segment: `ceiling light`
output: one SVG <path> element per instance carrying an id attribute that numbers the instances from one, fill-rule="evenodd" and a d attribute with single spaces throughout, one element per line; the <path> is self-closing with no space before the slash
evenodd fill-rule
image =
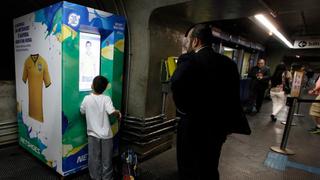
<path id="1" fill-rule="evenodd" d="M 277 16 L 275 12 L 270 12 L 270 14 L 273 18 L 277 18 L 275 17 Z"/>
<path id="2" fill-rule="evenodd" d="M 233 49 L 232 48 L 224 47 L 224 51 L 233 51 Z"/>
<path id="3" fill-rule="evenodd" d="M 298 55 L 296 55 L 296 58 L 300 58 L 300 56 Z"/>
<path id="4" fill-rule="evenodd" d="M 281 40 L 290 48 L 293 48 L 293 46 L 275 27 L 265 16 L 261 14 L 258 14 L 254 16 L 261 24 L 265 26 L 268 30 L 274 34 Z"/>

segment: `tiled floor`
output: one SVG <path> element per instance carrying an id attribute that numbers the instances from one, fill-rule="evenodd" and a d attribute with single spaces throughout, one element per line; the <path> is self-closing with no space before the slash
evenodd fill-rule
<path id="1" fill-rule="evenodd" d="M 260 113 L 253 115 L 247 115 L 252 129 L 252 134 L 248 136 L 234 134 L 229 137 L 223 147 L 219 166 L 221 179 L 224 180 L 248 180 L 267 179 L 278 180 L 282 179 L 305 180 L 320 179 L 320 175 L 310 173 L 306 171 L 288 167 L 283 172 L 263 165 L 272 146 L 280 146 L 282 138 L 283 132 L 285 126 L 279 121 L 275 123 L 271 122 L 270 118 L 272 103 L 271 101 L 266 100 Z M 310 104 L 301 104 L 300 109 L 300 113 L 305 115 L 305 117 L 294 117 L 294 122 L 298 125 L 291 128 L 287 147 L 295 152 L 295 155 L 288 156 L 288 161 L 293 162 L 300 163 L 304 165 L 320 168 L 320 135 L 309 134 L 307 130 L 313 126 L 313 122 L 311 118 L 308 114 Z M 145 180 L 154 179 L 161 179 L 166 180 L 173 179 L 177 179 L 177 171 L 175 157 L 175 150 L 174 148 L 166 152 L 141 164 L 141 179 Z"/>

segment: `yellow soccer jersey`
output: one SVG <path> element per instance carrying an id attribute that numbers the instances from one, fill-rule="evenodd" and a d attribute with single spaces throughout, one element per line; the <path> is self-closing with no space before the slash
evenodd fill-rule
<path id="1" fill-rule="evenodd" d="M 24 64 L 24 67 L 22 79 L 25 83 L 26 83 L 28 79 L 29 99 L 29 116 L 38 121 L 43 122 L 43 115 L 42 98 L 43 80 L 46 87 L 50 86 L 51 82 L 47 64 L 45 60 L 38 54 L 35 55 L 30 55 L 26 60 Z"/>

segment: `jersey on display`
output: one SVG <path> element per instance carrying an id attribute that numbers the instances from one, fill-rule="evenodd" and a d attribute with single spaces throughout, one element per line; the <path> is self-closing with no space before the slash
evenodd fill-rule
<path id="1" fill-rule="evenodd" d="M 100 35 L 96 34 L 92 34 L 83 32 L 80 32 L 79 51 L 79 90 L 82 91 L 90 91 L 92 82 L 95 76 L 99 75 L 100 71 L 100 55 L 101 51 L 100 46 Z"/>
<path id="2" fill-rule="evenodd" d="M 51 82 L 47 64 L 45 60 L 38 54 L 34 54 L 36 55 L 30 55 L 26 60 L 24 64 L 24 67 L 22 79 L 25 83 L 28 81 L 29 97 L 29 116 L 38 121 L 43 122 L 43 114 L 42 99 L 42 95 L 43 81 L 46 87 L 50 86 Z"/>

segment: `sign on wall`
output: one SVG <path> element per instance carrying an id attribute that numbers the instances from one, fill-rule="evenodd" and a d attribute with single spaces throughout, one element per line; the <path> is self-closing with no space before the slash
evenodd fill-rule
<path id="1" fill-rule="evenodd" d="M 303 49 L 316 48 L 320 48 L 320 39 L 310 39 L 308 40 L 295 40 L 294 43 L 294 48 L 297 49 Z"/>
<path id="2" fill-rule="evenodd" d="M 304 72 L 302 71 L 295 71 L 294 76 L 292 83 L 291 96 L 294 97 L 299 97 L 300 93 L 301 86 L 303 78 Z"/>

